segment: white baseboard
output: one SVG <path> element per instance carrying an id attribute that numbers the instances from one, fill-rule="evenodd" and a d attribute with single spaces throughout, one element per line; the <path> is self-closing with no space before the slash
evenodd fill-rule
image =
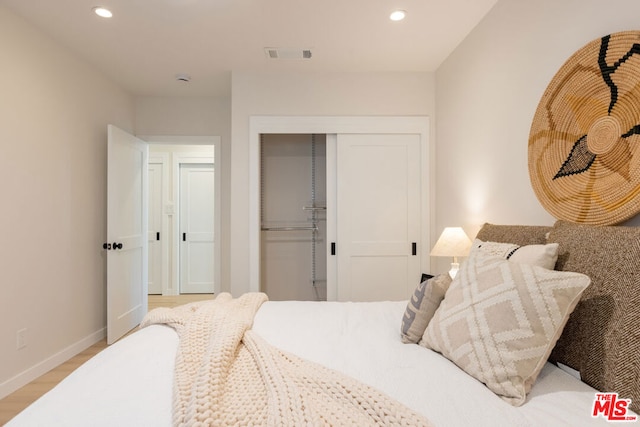
<path id="1" fill-rule="evenodd" d="M 95 332 L 55 354 L 40 362 L 15 376 L 0 384 L 0 400 L 10 394 L 73 357 L 99 341 L 105 338 L 106 334 L 106 327 Z"/>

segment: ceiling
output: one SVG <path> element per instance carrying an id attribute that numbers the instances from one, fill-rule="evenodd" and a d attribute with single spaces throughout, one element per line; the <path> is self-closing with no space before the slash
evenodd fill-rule
<path id="1" fill-rule="evenodd" d="M 70 49 L 134 95 L 145 96 L 230 96 L 231 71 L 279 72 L 288 70 L 306 72 L 417 71 L 434 71 L 498 0 L 154 0 L 0 0 L 3 5 L 37 27 L 50 38 Z M 264 47 L 312 49 L 312 58 L 308 60 L 274 60 L 267 57 Z M 97 17 L 92 10 L 95 5 L 110 8 L 114 16 L 109 19 Z M 407 10 L 407 17 L 399 22 L 390 21 L 389 14 L 395 9 Z M 176 74 L 186 73 L 192 78 L 189 83 L 177 81 Z"/>

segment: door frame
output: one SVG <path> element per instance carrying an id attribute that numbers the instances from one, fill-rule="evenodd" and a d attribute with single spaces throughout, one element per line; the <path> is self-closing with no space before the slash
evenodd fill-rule
<path id="1" fill-rule="evenodd" d="M 214 254 L 214 262 L 216 266 L 214 278 L 214 293 L 220 293 L 221 273 L 221 166 L 215 159 L 221 159 L 221 136 L 172 136 L 142 135 L 137 137 L 149 144 L 160 145 L 205 145 L 214 147 L 212 156 L 196 152 L 175 152 L 171 157 L 173 158 L 171 166 L 174 181 L 178 175 L 181 163 L 212 163 L 214 167 L 214 204 L 214 225 L 215 229 Z M 171 203 L 167 203 L 166 213 L 172 217 L 171 224 L 173 241 L 179 245 L 178 213 L 178 196 L 179 190 L 174 186 L 171 196 Z M 163 295 L 179 295 L 179 250 L 173 250 L 171 258 L 171 269 L 172 273 L 166 291 L 163 288 Z"/>
<path id="2" fill-rule="evenodd" d="M 430 121 L 428 116 L 250 116 L 249 121 L 249 241 L 249 292 L 260 292 L 260 258 L 260 134 L 285 134 L 289 133 L 316 134 L 340 134 L 376 133 L 381 134 L 420 134 L 421 156 L 421 181 L 428 184 L 421 186 L 421 212 L 428 214 L 428 224 L 421 229 L 421 248 L 430 248 L 431 236 L 435 231 L 435 147 L 430 142 Z M 428 250 L 421 250 L 421 268 L 430 270 L 431 264 Z M 327 170 L 327 201 L 330 195 L 331 176 L 335 176 L 336 171 Z M 327 261 L 328 275 L 335 275 L 335 263 Z M 335 230 L 327 223 L 327 242 L 335 235 Z"/>

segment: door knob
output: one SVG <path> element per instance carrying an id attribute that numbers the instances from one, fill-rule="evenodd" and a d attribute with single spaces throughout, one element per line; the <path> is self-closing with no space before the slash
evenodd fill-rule
<path id="1" fill-rule="evenodd" d="M 113 244 L 113 248 L 114 250 L 117 249 L 122 249 L 123 246 L 122 243 L 118 243 L 114 242 Z"/>
<path id="2" fill-rule="evenodd" d="M 109 243 L 103 243 L 103 249 L 107 250 L 111 250 L 111 244 Z"/>

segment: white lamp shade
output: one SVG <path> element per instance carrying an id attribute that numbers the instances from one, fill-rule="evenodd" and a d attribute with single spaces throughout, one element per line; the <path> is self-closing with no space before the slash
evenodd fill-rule
<path id="1" fill-rule="evenodd" d="M 446 256 L 455 257 L 468 255 L 471 248 L 472 242 L 461 227 L 446 227 L 436 243 L 430 253 L 431 256 Z"/>

